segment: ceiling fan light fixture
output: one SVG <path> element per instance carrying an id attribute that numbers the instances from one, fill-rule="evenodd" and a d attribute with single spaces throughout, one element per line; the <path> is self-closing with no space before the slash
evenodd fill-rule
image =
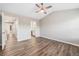
<path id="1" fill-rule="evenodd" d="M 39 11 L 43 13 L 45 11 L 43 10 Z"/>

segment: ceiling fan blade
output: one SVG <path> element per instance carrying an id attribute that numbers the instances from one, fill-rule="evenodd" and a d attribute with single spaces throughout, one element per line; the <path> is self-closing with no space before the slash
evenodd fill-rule
<path id="1" fill-rule="evenodd" d="M 40 4 L 43 5 L 43 3 Z"/>
<path id="2" fill-rule="evenodd" d="M 44 12 L 44 14 L 47 14 L 47 12 Z"/>
<path id="3" fill-rule="evenodd" d="M 47 12 L 45 8 L 44 9 L 44 14 L 47 14 Z"/>
<path id="4" fill-rule="evenodd" d="M 44 14 L 47 14 L 46 8 L 44 7 L 43 6 Z"/>
<path id="5" fill-rule="evenodd" d="M 41 9 L 37 11 L 35 12 L 37 13 L 41 11 Z"/>
<path id="6" fill-rule="evenodd" d="M 37 4 L 35 4 L 36 6 L 40 8 L 41 7 Z"/>
<path id="7" fill-rule="evenodd" d="M 50 6 L 46 7 L 46 9 L 48 9 L 52 7 L 53 6 Z"/>

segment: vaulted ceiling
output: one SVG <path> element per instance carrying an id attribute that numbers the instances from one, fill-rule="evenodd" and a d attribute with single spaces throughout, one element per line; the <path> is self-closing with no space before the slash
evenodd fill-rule
<path id="1" fill-rule="evenodd" d="M 79 3 L 44 3 L 45 7 L 46 6 L 52 5 L 53 7 L 47 10 L 47 14 L 41 13 L 42 12 L 36 13 L 35 13 L 38 9 L 39 8 L 35 6 L 35 3 L 0 3 L 0 10 L 6 11 L 9 12 L 14 13 L 18 15 L 26 16 L 31 17 L 35 19 L 39 20 L 43 18 L 49 14 L 55 11 L 63 10 L 70 9 L 79 8 Z M 38 2 L 38 4 L 39 4 L 39 3 Z"/>

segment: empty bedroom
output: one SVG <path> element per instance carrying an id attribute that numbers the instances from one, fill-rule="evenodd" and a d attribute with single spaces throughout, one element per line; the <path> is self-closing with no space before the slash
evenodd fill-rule
<path id="1" fill-rule="evenodd" d="M 0 20 L 0 24 L 2 24 L 2 43 L 0 39 L 1 46 L 0 53 L 0 54 L 4 56 L 79 56 L 79 3 L 0 3 L 0 13 L 2 18 L 0 18 L 1 19 L 3 20 Z"/>

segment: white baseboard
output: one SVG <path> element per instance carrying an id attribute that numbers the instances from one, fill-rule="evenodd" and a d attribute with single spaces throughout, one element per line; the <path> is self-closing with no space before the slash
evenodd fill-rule
<path id="1" fill-rule="evenodd" d="M 66 41 L 56 39 L 52 39 L 44 36 L 40 36 L 42 37 L 53 40 L 65 43 L 70 44 L 76 46 L 78 46 L 79 48 L 79 45 L 77 44 Z"/>

